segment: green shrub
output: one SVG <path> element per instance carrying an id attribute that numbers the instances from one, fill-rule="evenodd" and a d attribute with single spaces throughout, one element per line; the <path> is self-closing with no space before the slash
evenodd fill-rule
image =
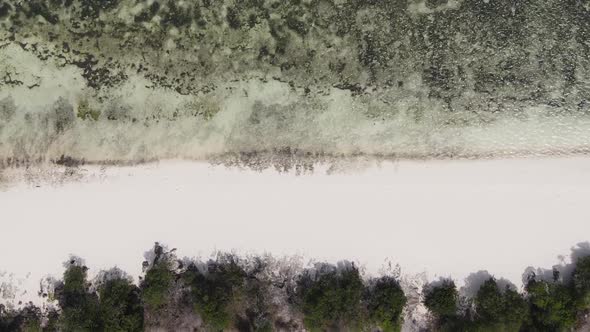
<path id="1" fill-rule="evenodd" d="M 94 294 L 89 292 L 89 284 L 87 280 L 87 268 L 76 263 L 73 259 L 64 273 L 63 282 L 56 290 L 56 295 L 62 311 L 60 322 L 61 327 L 65 331 L 95 331 L 101 328 L 98 297 Z"/>
<path id="2" fill-rule="evenodd" d="M 475 299 L 476 310 L 480 320 L 488 322 L 496 322 L 501 320 L 504 313 L 504 302 L 503 295 L 494 279 L 490 278 L 480 286 Z"/>
<path id="3" fill-rule="evenodd" d="M 403 309 L 407 301 L 406 297 L 397 280 L 391 277 L 383 277 L 376 280 L 372 286 L 368 289 L 366 301 L 369 318 L 371 322 L 379 327 L 383 332 L 396 331 L 400 331 L 403 320 L 402 315 Z"/>
<path id="4" fill-rule="evenodd" d="M 145 277 L 141 285 L 143 303 L 150 309 L 157 310 L 166 304 L 170 295 L 170 291 L 173 285 L 174 279 L 174 273 L 171 271 L 169 262 L 165 261 L 159 261 L 154 264 L 146 273 Z"/>
<path id="5" fill-rule="evenodd" d="M 557 282 L 538 281 L 533 279 L 528 282 L 526 288 L 530 310 L 532 327 L 540 331 L 558 331 L 567 330 L 573 328 L 576 322 L 576 311 L 574 295 L 571 287 Z"/>
<path id="6" fill-rule="evenodd" d="M 50 327 L 49 330 L 58 329 L 65 331 L 143 331 L 143 309 L 141 304 L 139 290 L 121 271 L 114 269 L 113 272 L 103 274 L 103 278 L 97 282 L 97 293 L 91 290 L 91 285 L 87 280 L 87 268 L 78 263 L 76 259 L 72 259 L 64 273 L 63 282 L 56 287 L 56 297 L 63 313 L 57 319 L 59 327 Z M 56 312 L 50 311 L 48 315 L 50 325 L 54 325 L 58 316 Z"/>
<path id="7" fill-rule="evenodd" d="M 451 280 L 445 280 L 439 285 L 433 286 L 428 289 L 425 296 L 424 304 L 429 310 L 433 314 L 440 320 L 444 320 L 448 318 L 456 316 L 457 312 L 458 298 L 458 292 L 455 283 Z"/>
<path id="8" fill-rule="evenodd" d="M 9 308 L 2 304 L 0 304 L 0 331 L 7 332 L 41 332 L 41 315 L 42 317 L 41 309 L 32 304 L 28 304 L 24 307 L 17 310 Z"/>
<path id="9" fill-rule="evenodd" d="M 523 295 L 514 290 L 510 289 L 506 289 L 504 293 L 504 304 L 505 304 L 503 317 L 507 327 L 512 329 L 517 330 L 529 319 L 529 308 Z"/>
<path id="10" fill-rule="evenodd" d="M 493 278 L 490 278 L 481 286 L 474 300 L 475 310 L 475 325 L 479 330 L 502 331 L 518 331 L 523 323 L 527 319 L 528 311 L 526 302 L 522 296 L 517 292 L 507 287 L 503 293 Z"/>
<path id="11" fill-rule="evenodd" d="M 576 265 L 572 278 L 576 294 L 578 305 L 579 310 L 586 310 L 590 309 L 590 256 L 586 256 L 581 258 L 577 260 Z"/>
<path id="12" fill-rule="evenodd" d="M 465 299 L 473 306 L 465 306 L 465 310 L 458 311 L 459 294 L 453 281 L 447 280 L 436 286 L 432 286 L 427 290 L 424 302 L 426 306 L 434 315 L 436 319 L 436 329 L 442 331 L 476 331 L 480 332 L 511 331 L 519 331 L 524 322 L 528 322 L 528 310 L 527 303 L 522 295 L 508 287 L 503 291 L 499 288 L 495 279 L 490 278 L 481 285 L 474 299 Z"/>
<path id="13" fill-rule="evenodd" d="M 183 275 L 184 282 L 190 287 L 191 298 L 195 306 L 196 310 L 206 324 L 215 330 L 222 330 L 228 328 L 231 324 L 236 313 L 231 310 L 232 306 L 236 303 L 241 295 L 244 287 L 246 275 L 245 271 L 239 266 L 237 258 L 232 255 L 219 255 L 215 261 L 208 262 L 206 272 L 202 272 L 195 264 L 191 264 Z"/>
<path id="14" fill-rule="evenodd" d="M 313 331 L 317 330 L 336 329 L 346 326 L 351 326 L 362 324 L 361 303 L 363 288 L 363 283 L 357 268 L 353 266 L 341 269 L 325 264 L 316 269 L 304 271 L 297 282 L 296 294 L 304 316 L 304 323 L 308 329 Z"/>
<path id="15" fill-rule="evenodd" d="M 60 313 L 54 308 L 49 308 L 45 313 L 46 318 L 47 320 L 44 328 L 44 332 L 52 332 L 59 331 L 60 317 Z"/>
<path id="16" fill-rule="evenodd" d="M 98 292 L 100 301 L 100 312 L 103 328 L 107 331 L 143 331 L 143 307 L 141 303 L 139 288 L 131 283 L 130 279 L 123 277 L 116 277 L 102 283 L 98 288 Z"/>

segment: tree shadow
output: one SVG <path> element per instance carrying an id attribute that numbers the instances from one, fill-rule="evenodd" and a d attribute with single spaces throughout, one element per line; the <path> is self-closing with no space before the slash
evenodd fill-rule
<path id="1" fill-rule="evenodd" d="M 476 296 L 478 291 L 483 284 L 490 279 L 494 279 L 497 284 L 499 289 L 503 290 L 507 288 L 517 290 L 517 287 L 510 281 L 506 279 L 502 278 L 497 279 L 486 270 L 482 270 L 471 274 L 465 278 L 465 284 L 460 290 L 460 294 L 468 298 L 473 298 Z"/>
<path id="2" fill-rule="evenodd" d="M 571 250 L 569 262 L 566 262 L 566 257 L 560 255 L 558 257 L 561 263 L 554 265 L 551 269 L 528 267 L 523 274 L 522 277 L 523 284 L 526 285 L 530 279 L 534 277 L 537 280 L 548 281 L 546 282 L 556 281 L 569 282 L 578 260 L 579 259 L 586 256 L 590 256 L 590 242 L 580 242 L 570 249 Z"/>

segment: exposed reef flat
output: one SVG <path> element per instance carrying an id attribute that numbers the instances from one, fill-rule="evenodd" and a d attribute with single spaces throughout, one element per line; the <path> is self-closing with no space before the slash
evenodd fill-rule
<path id="1" fill-rule="evenodd" d="M 470 158 L 586 153 L 590 148 L 590 9 L 587 1 L 485 1 L 481 0 L 375 1 L 314 0 L 302 1 L 143 1 L 128 0 L 4 1 L 0 2 L 0 165 L 13 167 L 55 161 L 94 164 L 135 163 L 165 159 L 185 159 L 247 164 L 277 167 L 295 160 L 361 157 L 393 159 Z"/>

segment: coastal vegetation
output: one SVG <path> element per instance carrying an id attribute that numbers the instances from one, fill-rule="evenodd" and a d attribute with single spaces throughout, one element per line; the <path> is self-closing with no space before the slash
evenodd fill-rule
<path id="1" fill-rule="evenodd" d="M 547 270 L 527 270 L 521 290 L 508 281 L 486 274 L 465 283 L 475 287 L 468 291 L 449 278 L 432 281 L 419 289 L 409 287 L 398 274 L 376 277 L 368 276 L 355 263 L 344 261 L 334 264 L 322 262 L 304 266 L 291 260 L 281 260 L 268 256 L 242 256 L 232 253 L 217 253 L 208 259 L 178 258 L 175 251 L 157 243 L 148 253 L 143 264 L 144 272 L 137 283 L 123 271 L 117 268 L 91 273 L 81 258 L 71 257 L 64 265 L 63 275 L 52 283 L 41 307 L 32 303 L 0 305 L 0 331 L 142 331 L 154 329 L 172 330 L 231 331 L 377 331 L 390 332 L 401 331 L 405 323 L 417 324 L 406 320 L 411 311 L 421 307 L 427 313 L 421 315 L 422 327 L 432 331 L 570 331 L 581 329 L 587 322 L 587 316 L 590 311 L 590 255 L 573 256 L 571 264 Z"/>

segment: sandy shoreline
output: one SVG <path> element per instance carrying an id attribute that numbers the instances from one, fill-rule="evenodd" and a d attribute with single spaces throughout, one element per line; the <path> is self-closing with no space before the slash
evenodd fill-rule
<path id="1" fill-rule="evenodd" d="M 505 278 L 520 286 L 522 273 L 529 266 L 548 268 L 559 262 L 558 255 L 569 257 L 569 248 L 590 238 L 590 215 L 586 198 L 590 196 L 590 157 L 580 156 L 563 158 L 538 158 L 472 161 L 416 161 L 386 162 L 359 172 L 324 175 L 321 169 L 310 175 L 279 174 L 273 170 L 259 172 L 211 166 L 203 163 L 173 161 L 130 167 L 101 168 L 96 166 L 85 166 L 85 175 L 78 181 L 52 185 L 40 182 L 19 183 L 0 192 L 0 208 L 4 219 L 0 251 L 7 253 L 0 262 L 0 282 L 10 282 L 29 293 L 21 298 L 35 297 L 39 280 L 47 273 L 60 276 L 63 263 L 71 253 L 83 257 L 93 273 L 116 265 L 134 276 L 140 275 L 143 254 L 156 240 L 178 249 L 180 256 L 207 256 L 215 250 L 234 250 L 239 253 L 271 253 L 277 255 L 302 255 L 307 258 L 333 262 L 343 259 L 354 260 L 365 266 L 367 273 L 374 274 L 387 262 L 400 263 L 403 274 L 412 275 L 425 272 L 429 279 L 449 275 L 460 282 L 471 273 L 486 269 L 495 276 Z"/>

